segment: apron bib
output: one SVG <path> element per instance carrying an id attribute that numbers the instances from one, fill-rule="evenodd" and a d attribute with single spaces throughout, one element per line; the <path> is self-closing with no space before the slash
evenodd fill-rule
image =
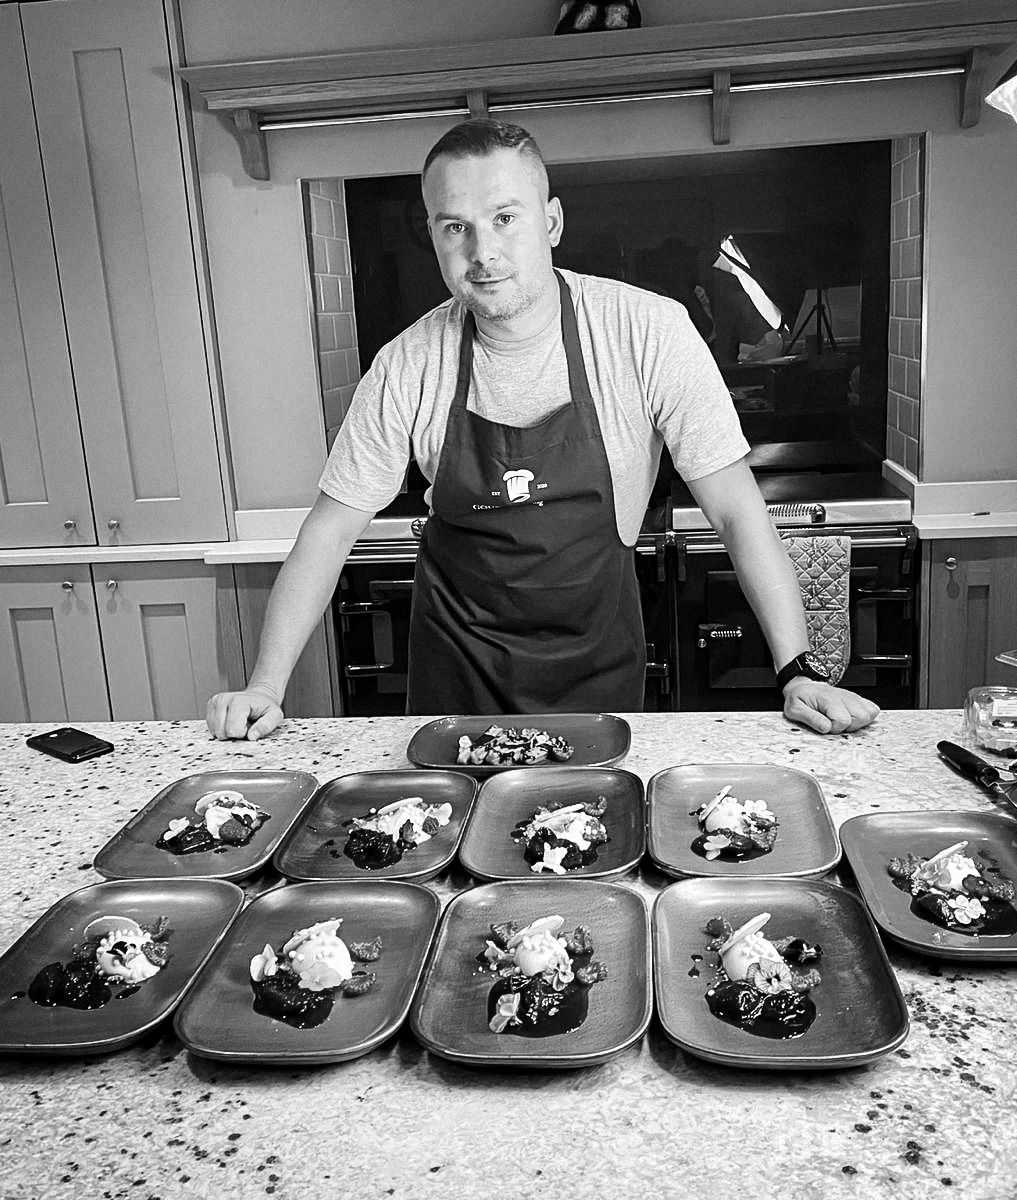
<path id="1" fill-rule="evenodd" d="M 561 324 L 571 394 L 537 426 L 519 428 L 489 421 L 467 409 L 476 321 L 469 311 L 464 321 L 457 380 L 432 493 L 432 513 L 424 528 L 416 565 L 410 634 L 407 712 L 415 714 L 640 711 L 643 703 L 645 644 L 633 553 L 618 536 L 610 469 L 582 355 L 572 296 L 561 275 L 556 272 L 561 300 Z"/>

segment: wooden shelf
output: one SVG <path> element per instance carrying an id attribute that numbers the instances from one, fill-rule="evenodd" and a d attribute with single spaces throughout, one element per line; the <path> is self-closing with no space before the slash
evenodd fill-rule
<path id="1" fill-rule="evenodd" d="M 270 177 L 264 125 L 325 118 L 342 119 L 449 110 L 477 113 L 507 105 L 696 89 L 713 96 L 712 128 L 715 141 L 726 141 L 732 93 L 749 83 L 804 81 L 951 67 L 965 72 L 958 118 L 965 127 L 977 123 L 988 69 L 1004 48 L 1017 45 L 1017 17 L 1012 0 L 915 0 L 819 13 L 760 17 L 558 37 L 550 36 L 461 45 L 358 52 L 184 67 L 179 73 L 210 110 L 228 120 L 241 145 L 245 166 L 254 179 Z"/>

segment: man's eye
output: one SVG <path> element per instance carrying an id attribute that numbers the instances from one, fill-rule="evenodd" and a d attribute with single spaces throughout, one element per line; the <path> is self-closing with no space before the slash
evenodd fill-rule
<path id="1" fill-rule="evenodd" d="M 504 226 L 511 224 L 514 220 L 514 215 L 509 213 L 501 213 L 496 218 L 496 222 Z"/>
<path id="2" fill-rule="evenodd" d="M 458 234 L 464 231 L 465 227 L 462 223 L 454 222 L 446 224 L 445 229 L 446 233 L 454 234 Z"/>

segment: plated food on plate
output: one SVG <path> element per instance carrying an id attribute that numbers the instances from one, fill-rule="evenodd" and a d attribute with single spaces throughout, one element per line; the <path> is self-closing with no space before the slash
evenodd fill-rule
<path id="1" fill-rule="evenodd" d="M 156 842 L 157 846 L 174 854 L 183 855 L 209 851 L 223 853 L 231 847 L 246 845 L 258 829 L 270 818 L 269 814 L 247 799 L 242 792 L 234 790 L 219 790 L 205 793 L 194 802 L 194 816 L 183 816 L 172 819 Z"/>
<path id="2" fill-rule="evenodd" d="M 542 806 L 518 823 L 511 832 L 512 839 L 523 844 L 523 857 L 534 873 L 548 872 L 559 875 L 596 862 L 599 848 L 609 841 L 608 832 L 602 820 L 607 808 L 607 798 L 599 794 L 594 800 L 569 804 L 552 804 Z"/>
<path id="3" fill-rule="evenodd" d="M 335 858 L 340 852 L 352 860 L 358 868 L 373 870 L 390 866 L 400 861 L 405 853 L 428 841 L 443 827 L 448 825 L 453 810 L 451 803 L 429 804 L 420 796 L 410 796 L 395 801 L 348 821 L 349 831 L 341 851 L 333 849 L 329 852 Z M 328 839 L 325 845 L 335 844 L 335 839 Z"/>
<path id="4" fill-rule="evenodd" d="M 168 920 L 162 916 L 150 923 L 140 924 L 132 918 L 123 916 L 102 916 L 94 919 L 84 928 L 82 941 L 73 947 L 69 962 L 50 962 L 38 972 L 29 985 L 27 995 L 34 1003 L 48 1007 L 61 1006 L 85 1010 L 102 1008 L 113 999 L 124 999 L 136 993 L 145 982 L 159 973 L 169 959 L 168 939 L 171 933 Z"/>
<path id="5" fill-rule="evenodd" d="M 330 1016 L 337 995 L 358 996 L 367 992 L 376 982 L 376 973 L 363 969 L 363 964 L 376 962 L 381 954 L 382 942 L 379 936 L 368 942 L 345 942 L 340 935 L 343 918 L 332 918 L 294 931 L 277 952 L 269 942 L 250 962 L 250 974 L 256 1012 L 301 1029 L 315 1028 Z"/>
<path id="6" fill-rule="evenodd" d="M 691 850 L 710 861 L 720 858 L 737 861 L 756 857 L 771 852 L 777 837 L 779 822 L 764 799 L 742 800 L 732 793 L 732 784 L 726 784 L 717 794 L 690 811 L 689 815 L 695 817 L 701 832 L 691 843 Z"/>
<path id="7" fill-rule="evenodd" d="M 967 854 L 968 841 L 964 840 L 949 846 L 928 858 L 910 853 L 890 859 L 887 870 L 895 885 L 912 896 L 911 912 L 955 932 L 968 935 L 1011 935 L 1017 932 L 1017 889 L 1013 880 L 1002 874 L 998 860 L 985 847 Z"/>
<path id="8" fill-rule="evenodd" d="M 521 929 L 515 921 L 492 924 L 484 949 L 477 958 L 484 968 L 498 976 L 488 995 L 488 1025 L 493 1034 L 509 1033 L 529 1037 L 539 1037 L 572 1032 L 582 1025 L 587 1016 L 590 987 L 607 978 L 607 966 L 593 959 L 593 937 L 587 925 L 577 925 L 571 934 L 563 934 L 565 919 L 558 914 L 533 920 Z"/>
<path id="9" fill-rule="evenodd" d="M 465 734 L 458 739 L 457 763 L 465 765 L 487 765 L 492 766 L 521 765 L 530 766 L 548 762 L 565 762 L 572 758 L 576 748 L 563 737 L 554 735 L 545 729 L 504 727 L 493 723 L 476 738 Z"/>
<path id="10" fill-rule="evenodd" d="M 707 923 L 706 931 L 713 938 L 706 947 L 718 955 L 716 977 L 706 992 L 706 1002 L 714 1016 L 758 1036 L 785 1039 L 799 1037 L 807 1031 L 816 1018 L 816 1007 L 809 993 L 822 982 L 816 965 L 822 957 L 822 948 L 792 934 L 770 940 L 761 932 L 772 915 L 763 911 L 734 930 L 725 916 L 714 917 Z"/>

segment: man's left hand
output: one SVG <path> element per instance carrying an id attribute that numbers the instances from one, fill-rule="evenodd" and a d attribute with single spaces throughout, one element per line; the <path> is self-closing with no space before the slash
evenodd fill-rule
<path id="1" fill-rule="evenodd" d="M 789 720 L 807 727 L 821 734 L 856 731 L 872 723 L 880 711 L 876 704 L 848 690 L 804 677 L 798 677 L 787 684 L 784 690 L 784 716 Z"/>

